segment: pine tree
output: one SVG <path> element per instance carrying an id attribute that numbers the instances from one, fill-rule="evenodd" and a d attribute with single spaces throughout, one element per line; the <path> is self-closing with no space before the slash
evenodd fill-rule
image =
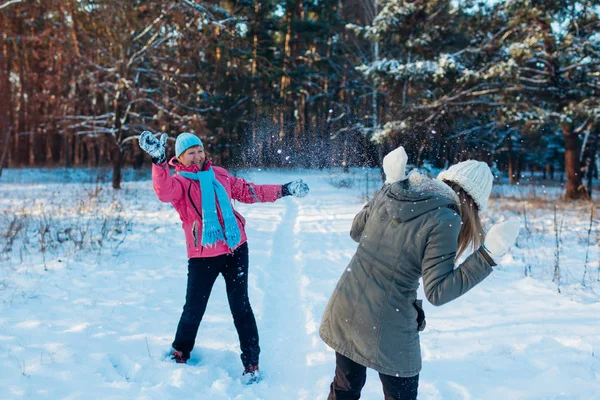
<path id="1" fill-rule="evenodd" d="M 502 60 L 479 76 L 496 87 L 497 98 L 502 104 L 501 110 L 502 123 L 536 129 L 552 124 L 562 131 L 567 179 L 565 197 L 569 199 L 589 198 L 588 189 L 583 185 L 580 167 L 580 136 L 587 131 L 593 130 L 598 123 L 599 113 L 598 98 L 600 86 L 600 37 L 597 32 L 600 24 L 597 8 L 600 2 L 594 1 L 541 1 L 520 0 L 496 4 L 489 13 L 503 20 L 505 29 L 495 42 L 496 50 Z"/>
<path id="2" fill-rule="evenodd" d="M 371 80 L 385 96 L 383 126 L 373 133 L 372 140 L 384 144 L 389 141 L 394 146 L 401 143 L 417 154 L 417 164 L 423 161 L 427 152 L 441 158 L 445 146 L 442 142 L 451 136 L 459 146 L 456 162 L 467 154 L 463 138 L 470 132 L 488 129 L 490 124 L 490 111 L 497 104 L 486 94 L 487 83 L 473 78 L 478 72 L 492 61 L 483 50 L 489 39 L 477 35 L 477 31 L 470 24 L 483 23 L 467 12 L 464 7 L 458 8 L 450 1 L 389 1 L 381 2 L 381 10 L 371 25 L 364 27 L 353 26 L 355 30 L 380 44 L 381 59 L 358 67 Z M 479 144 L 475 141 L 473 145 L 479 149 Z M 444 156 L 455 158 L 451 153 Z"/>

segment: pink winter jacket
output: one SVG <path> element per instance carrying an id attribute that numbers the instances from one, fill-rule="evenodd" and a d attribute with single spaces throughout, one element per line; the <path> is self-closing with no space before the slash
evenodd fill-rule
<path id="1" fill-rule="evenodd" d="M 172 176 L 166 162 L 160 165 L 152 164 L 152 178 L 154 190 L 161 202 L 170 202 L 180 216 L 185 235 L 188 258 L 213 257 L 231 253 L 226 243 L 219 241 L 215 246 L 201 246 L 202 230 L 202 204 L 198 181 L 188 179 L 176 174 Z M 238 200 L 243 203 L 272 202 L 282 197 L 282 185 L 256 185 L 231 175 L 224 168 L 213 166 L 215 177 L 224 187 L 230 199 Z M 241 235 L 241 239 L 238 247 L 247 241 L 244 218 L 234 209 Z M 198 172 L 198 166 L 184 167 L 174 157 L 169 163 L 178 171 Z M 220 207 L 217 206 L 218 210 L 219 220 L 223 223 Z M 211 164 L 208 160 L 203 167 L 206 171 Z"/>

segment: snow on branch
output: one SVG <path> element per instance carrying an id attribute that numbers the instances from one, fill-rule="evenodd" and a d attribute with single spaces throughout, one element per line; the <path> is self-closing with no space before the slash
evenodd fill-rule
<path id="1" fill-rule="evenodd" d="M 371 138 L 371 141 L 378 144 L 381 144 L 385 138 L 389 136 L 395 132 L 402 132 L 408 130 L 409 127 L 406 121 L 391 121 L 386 123 L 382 128 L 375 130 Z"/>
<path id="2" fill-rule="evenodd" d="M 422 80 L 431 78 L 435 81 L 442 79 L 450 72 L 457 72 L 467 76 L 473 73 L 450 54 L 441 54 L 437 60 L 428 60 L 405 63 L 398 60 L 385 58 L 374 62 L 368 65 L 362 65 L 356 68 L 365 76 L 376 79 L 380 74 L 396 80 L 404 80 L 408 78 Z"/>
<path id="3" fill-rule="evenodd" d="M 20 3 L 23 1 L 21 0 L 9 0 L 9 1 L 1 5 L 0 6 L 0 10 L 11 5 L 11 4 L 15 4 Z"/>
<path id="4" fill-rule="evenodd" d="M 375 41 L 379 40 L 382 36 L 391 31 L 407 26 L 410 22 L 411 16 L 418 12 L 420 7 L 419 2 L 412 2 L 392 0 L 388 0 L 380 3 L 381 10 L 373 20 L 371 25 L 367 26 L 362 26 L 350 23 L 346 25 L 346 29 L 351 31 L 358 35 L 362 35 L 368 40 Z M 414 41 L 414 45 L 428 43 L 428 34 L 425 35 Z M 432 16 L 438 16 L 440 10 Z"/>
<path id="5" fill-rule="evenodd" d="M 234 17 L 230 16 L 228 11 L 224 8 L 215 4 L 211 8 L 215 11 L 225 15 L 227 18 L 219 20 L 205 7 L 191 0 L 182 0 L 185 4 L 204 15 L 207 20 L 205 23 L 208 24 L 214 24 L 220 27 L 225 28 L 225 23 L 230 22 L 242 22 L 247 20 L 244 18 Z"/>
<path id="6" fill-rule="evenodd" d="M 384 32 L 395 28 L 402 24 L 412 15 L 418 11 L 420 6 L 418 2 L 399 1 L 395 0 L 390 0 L 385 3 L 377 16 L 373 21 L 373 26 L 377 31 Z"/>

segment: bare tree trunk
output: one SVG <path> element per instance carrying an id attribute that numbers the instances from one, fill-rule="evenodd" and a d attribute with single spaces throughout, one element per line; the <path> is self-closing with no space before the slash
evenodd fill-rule
<path id="1" fill-rule="evenodd" d="M 144 152 L 139 146 L 138 141 L 134 141 L 131 143 L 133 158 L 133 168 L 135 169 L 139 169 L 142 167 L 144 159 Z M 97 148 L 95 145 L 94 147 L 95 151 Z"/>
<path id="2" fill-rule="evenodd" d="M 280 95 L 281 101 L 279 115 L 279 141 L 284 144 L 285 144 L 284 140 L 286 135 L 286 122 L 285 115 L 288 96 L 287 95 L 287 88 L 290 83 L 289 72 L 290 68 L 291 48 L 292 20 L 293 16 L 292 10 L 286 10 L 286 32 L 284 44 L 284 55 L 281 82 Z M 290 2 L 286 6 L 291 7 Z"/>
<path id="3" fill-rule="evenodd" d="M 3 100 L 0 104 L 0 132 L 3 132 L 2 139 L 3 137 L 2 146 L 3 150 L 0 160 L 0 178 L 4 167 L 8 153 L 10 134 L 11 130 L 9 124 L 8 117 L 9 119 L 10 108 L 12 108 L 12 103 L 10 95 L 9 66 L 9 61 L 6 57 L 8 48 L 5 44 L 4 46 L 0 47 L 0 54 L 2 62 L 0 62 L 0 86 L 2 90 L 0 94 Z M 1 18 L 2 23 L 0 26 L 4 26 L 5 19 Z M 5 40 L 7 35 L 3 34 L 1 37 Z"/>
<path id="4" fill-rule="evenodd" d="M 589 194 L 586 188 L 583 184 L 580 168 L 579 153 L 579 142 L 577 133 L 573 132 L 571 124 L 563 123 L 561 127 L 565 143 L 565 167 L 567 178 L 565 196 L 566 199 L 590 199 Z"/>
<path id="5" fill-rule="evenodd" d="M 36 135 L 36 128 L 35 121 L 32 125 L 31 123 L 31 129 L 28 135 L 28 165 L 30 166 L 34 166 L 36 162 L 35 155 L 35 151 Z"/>
<path id="6" fill-rule="evenodd" d="M 589 147 L 587 154 L 586 162 L 587 166 L 586 168 L 587 188 L 590 200 L 592 199 L 593 185 L 593 179 L 594 175 L 597 171 L 596 170 L 597 146 L 598 142 L 598 132 L 600 129 L 600 127 L 595 127 L 594 132 L 590 134 Z"/>
<path id="7" fill-rule="evenodd" d="M 258 93 L 257 89 L 258 63 L 258 48 L 259 44 L 258 33 L 260 5 L 261 4 L 258 0 L 254 0 L 254 18 L 255 28 L 253 38 L 253 53 L 251 67 L 251 73 L 252 79 L 251 83 L 252 97 L 250 114 L 252 119 L 251 125 L 252 141 L 250 148 L 251 150 L 250 159 L 259 166 L 262 166 L 263 161 L 262 157 L 263 149 L 263 140 L 258 138 L 257 121 L 258 123 L 257 109 Z"/>
<path id="8" fill-rule="evenodd" d="M 596 162 L 596 152 L 594 151 L 590 158 L 590 164 L 589 164 L 586 172 L 587 174 L 587 188 L 590 201 L 592 199 L 593 185 L 593 178 L 595 170 Z"/>
<path id="9" fill-rule="evenodd" d="M 123 155 L 121 146 L 122 142 L 122 100 L 124 88 L 121 88 L 117 93 L 113 101 L 114 119 L 114 134 L 111 152 L 112 154 L 113 172 L 112 187 L 117 190 L 121 188 L 122 166 Z"/>
<path id="10" fill-rule="evenodd" d="M 121 189 L 122 173 L 122 169 L 123 153 L 121 147 L 117 144 L 115 144 L 113 150 L 113 161 L 112 159 L 113 166 L 113 170 L 112 187 L 115 189 Z"/>
<path id="11" fill-rule="evenodd" d="M 25 51 L 21 42 L 21 44 L 15 47 L 18 57 L 18 64 L 19 69 L 18 73 L 20 85 L 19 90 L 18 110 L 17 121 L 17 128 L 15 132 L 15 154 L 17 159 L 18 165 L 26 165 L 28 154 L 28 149 L 22 142 L 21 137 L 21 133 L 26 131 L 27 124 L 26 123 L 27 118 L 26 114 L 27 106 L 27 100 L 28 96 L 25 92 L 28 86 L 28 78 L 26 75 L 25 66 L 26 64 L 24 55 Z M 19 22 L 18 29 L 18 35 L 25 35 L 22 25 L 22 21 Z"/>
<path id="12" fill-rule="evenodd" d="M 372 120 L 373 128 L 376 129 L 379 127 L 378 108 L 378 91 L 376 86 L 374 86 L 372 94 Z M 379 59 L 379 41 L 374 41 L 372 46 L 373 58 L 373 62 L 377 62 Z M 374 16 L 378 15 L 377 14 L 378 6 L 378 0 L 374 0 Z"/>
<path id="13" fill-rule="evenodd" d="M 342 161 L 343 171 L 345 173 L 349 173 L 349 169 L 348 150 L 348 132 L 344 133 L 343 148 L 343 157 Z"/>
<path id="14" fill-rule="evenodd" d="M 7 123 L 6 119 L 6 115 L 3 113 L 0 117 L 0 131 L 4 131 L 3 144 L 3 150 L 2 155 L 0 159 L 0 178 L 3 170 L 8 152 L 10 132 L 10 128 Z"/>
<path id="15" fill-rule="evenodd" d="M 516 184 L 520 179 L 519 156 L 518 152 L 515 154 L 512 138 L 512 136 L 508 136 L 508 168 L 509 184 Z"/>
<path id="16" fill-rule="evenodd" d="M 375 132 L 379 127 L 379 116 L 378 89 L 375 83 L 372 95 L 372 110 L 373 128 Z M 386 176 L 385 175 L 383 169 L 383 159 L 384 143 L 380 143 L 378 146 L 378 164 L 380 167 L 380 172 L 382 177 Z M 379 59 L 379 43 L 376 39 L 373 43 L 373 62 L 377 62 Z M 378 11 L 378 0 L 373 0 L 373 18 L 377 17 Z"/>

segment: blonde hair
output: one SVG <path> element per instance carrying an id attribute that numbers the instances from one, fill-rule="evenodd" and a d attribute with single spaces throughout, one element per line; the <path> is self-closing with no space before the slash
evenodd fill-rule
<path id="1" fill-rule="evenodd" d="M 482 226 L 478 208 L 476 204 L 472 198 L 461 186 L 456 183 L 451 181 L 443 180 L 443 182 L 450 186 L 455 192 L 459 199 L 459 212 L 461 216 L 462 223 L 458 238 L 458 246 L 456 258 L 459 258 L 470 245 L 472 245 L 474 249 L 478 249 L 482 244 L 485 238 L 485 234 Z"/>

